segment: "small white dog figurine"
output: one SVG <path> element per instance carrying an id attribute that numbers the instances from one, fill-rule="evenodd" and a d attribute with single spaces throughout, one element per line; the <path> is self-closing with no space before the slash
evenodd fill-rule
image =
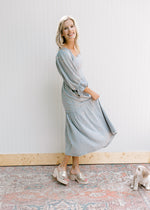
<path id="1" fill-rule="evenodd" d="M 136 191 L 137 189 L 138 191 L 138 186 L 140 185 L 144 186 L 147 190 L 150 190 L 150 172 L 146 167 L 142 166 L 137 166 L 135 174 L 134 174 L 131 186 L 132 189 Z"/>

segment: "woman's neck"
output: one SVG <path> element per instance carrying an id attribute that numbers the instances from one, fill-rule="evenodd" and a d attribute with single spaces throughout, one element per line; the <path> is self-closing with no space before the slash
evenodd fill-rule
<path id="1" fill-rule="evenodd" d="M 75 45 L 74 41 L 71 41 L 66 43 L 65 42 L 64 47 L 68 47 L 66 48 L 73 50 L 75 49 Z"/>

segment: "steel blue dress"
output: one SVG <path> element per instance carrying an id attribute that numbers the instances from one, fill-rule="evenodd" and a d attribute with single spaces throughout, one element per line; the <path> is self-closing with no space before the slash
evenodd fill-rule
<path id="1" fill-rule="evenodd" d="M 88 83 L 86 79 L 83 74 L 81 66 L 81 55 L 74 56 L 71 51 L 67 48 L 63 48 L 58 51 L 56 58 L 56 64 L 58 71 L 63 79 L 62 92 L 62 101 L 65 111 L 66 115 L 65 132 L 65 140 L 66 138 L 65 147 L 65 154 L 71 156 L 81 156 L 88 153 L 94 152 L 102 148 L 107 146 L 112 140 L 114 136 L 117 132 L 108 118 L 101 105 L 99 100 L 93 100 L 90 95 L 84 92 L 85 87 L 87 87 Z"/>

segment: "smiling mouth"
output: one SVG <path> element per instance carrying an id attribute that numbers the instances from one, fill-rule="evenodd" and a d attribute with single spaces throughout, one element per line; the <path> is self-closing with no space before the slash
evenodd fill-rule
<path id="1" fill-rule="evenodd" d="M 75 34 L 73 32 L 72 34 L 68 34 L 68 36 L 71 36 Z"/>

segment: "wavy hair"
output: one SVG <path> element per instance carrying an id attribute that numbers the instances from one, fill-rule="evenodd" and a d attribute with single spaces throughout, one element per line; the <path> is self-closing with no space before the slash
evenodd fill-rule
<path id="1" fill-rule="evenodd" d="M 62 34 L 63 26 L 64 22 L 70 19 L 71 20 L 72 20 L 74 25 L 76 29 L 75 45 L 76 48 L 80 51 L 79 47 L 77 42 L 79 35 L 76 22 L 74 18 L 70 16 L 63 16 L 60 20 L 57 30 L 56 38 L 56 42 L 59 48 L 59 49 L 63 48 L 64 44 L 65 44 L 65 40 L 63 36 L 62 38 Z"/>

